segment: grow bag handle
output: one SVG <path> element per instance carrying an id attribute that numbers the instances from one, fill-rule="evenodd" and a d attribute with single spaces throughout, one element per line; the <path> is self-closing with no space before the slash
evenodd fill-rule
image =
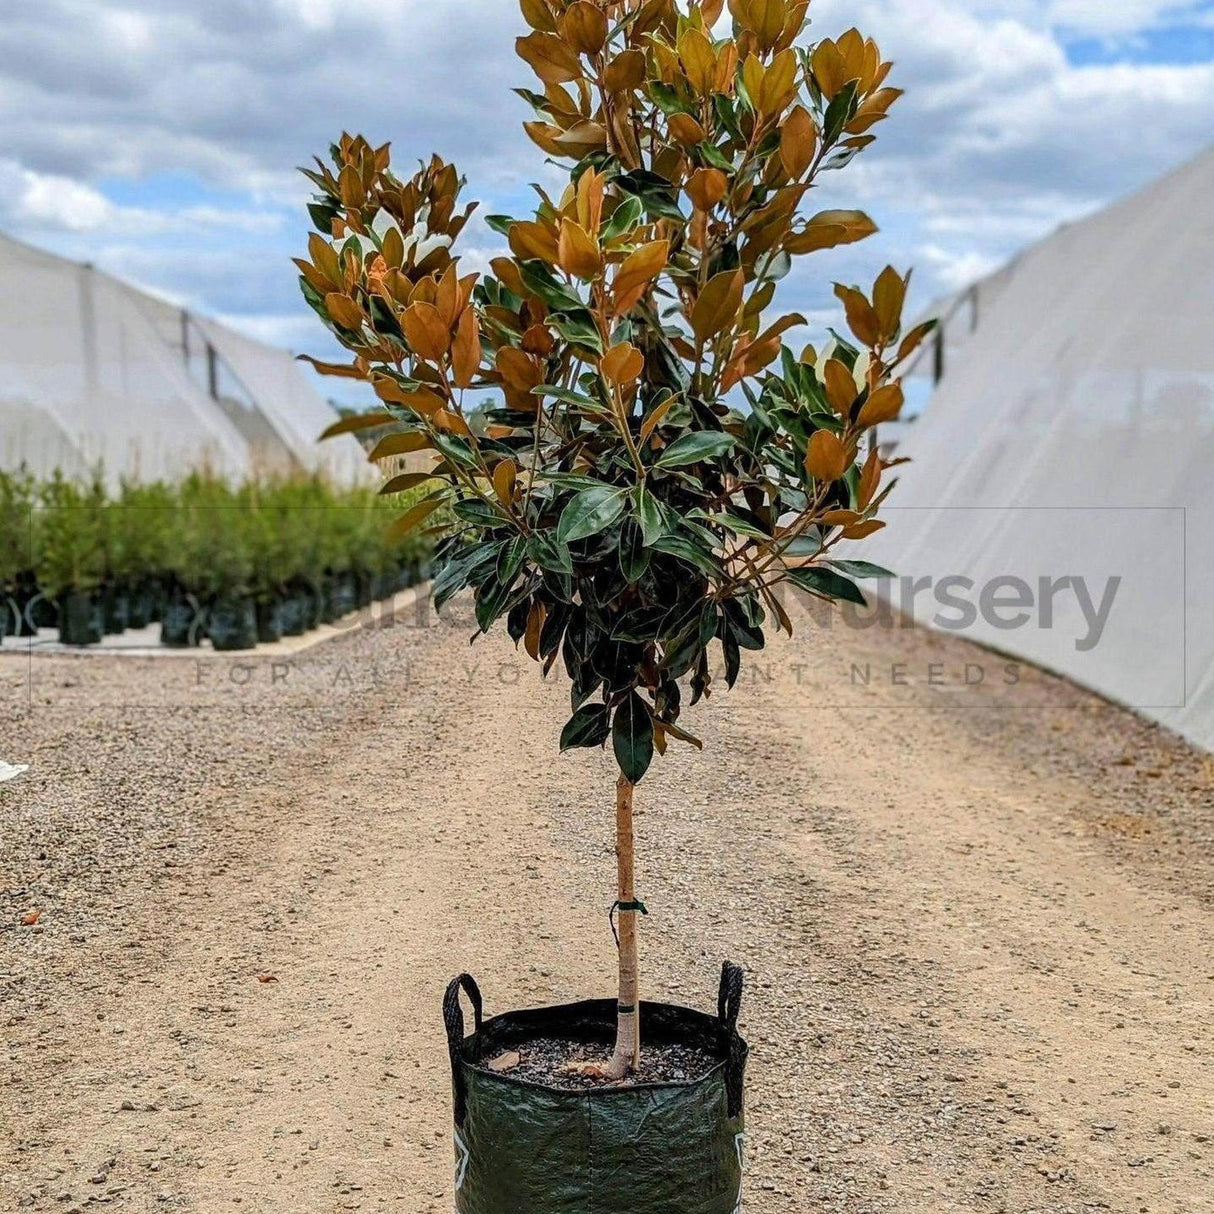
<path id="1" fill-rule="evenodd" d="M 728 1060 L 726 1070 L 726 1083 L 728 1099 L 728 1115 L 732 1119 L 738 1116 L 743 1107 L 744 1089 L 745 1050 L 737 1030 L 737 1023 L 741 1008 L 744 984 L 744 974 L 740 967 L 727 961 L 723 964 L 718 1001 L 718 1014 L 721 1031 L 728 1043 Z"/>
<path id="2" fill-rule="evenodd" d="M 462 1128 L 466 1114 L 466 1087 L 460 1056 L 465 1033 L 465 1024 L 460 999 L 461 990 L 467 995 L 474 1012 L 475 1034 L 480 1035 L 483 1019 L 483 1003 L 481 993 L 475 980 L 471 975 L 462 974 L 451 982 L 447 989 L 443 1003 L 443 1016 L 447 1035 L 453 1082 L 454 1104 L 454 1118 L 457 1128 Z"/>

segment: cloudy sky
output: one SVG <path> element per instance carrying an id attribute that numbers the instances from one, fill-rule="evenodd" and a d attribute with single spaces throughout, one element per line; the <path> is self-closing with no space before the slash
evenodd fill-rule
<path id="1" fill-rule="evenodd" d="M 520 213 L 543 159 L 520 132 L 526 108 L 509 90 L 532 80 L 512 49 L 522 23 L 512 0 L 26 0 L 0 0 L 0 231 L 97 265 L 296 350 L 323 351 L 325 343 L 299 302 L 289 256 L 303 247 L 305 183 L 292 171 L 343 129 L 360 130 L 375 142 L 391 139 L 401 165 L 437 149 L 460 165 L 486 212 Z M 815 256 L 786 285 L 786 304 L 825 320 L 831 280 L 868 281 L 888 261 L 916 267 L 919 303 L 980 275 L 1032 240 L 1169 170 L 1203 150 L 1214 132 L 1214 0 L 814 0 L 814 31 L 822 37 L 859 24 L 897 63 L 893 82 L 909 90 L 875 147 L 832 183 L 821 205 L 858 205 L 872 213 L 883 232 L 862 246 Z M 497 238 L 478 224 L 465 237 L 469 256 L 478 261 L 496 248 Z"/>

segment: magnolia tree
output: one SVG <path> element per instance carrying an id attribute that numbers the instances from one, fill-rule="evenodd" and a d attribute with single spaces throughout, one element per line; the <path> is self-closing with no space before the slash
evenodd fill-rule
<path id="1" fill-rule="evenodd" d="M 526 133 L 570 178 L 559 193 L 536 187 L 538 206 L 528 218 L 489 216 L 485 221 L 509 246 L 485 274 L 461 273 L 454 245 L 474 206 L 460 207 L 461 175 L 437 157 L 407 180 L 392 172 L 389 149 L 348 135 L 307 175 L 317 187 L 309 259 L 299 261 L 305 297 L 354 360 L 319 370 L 370 382 L 384 408 L 334 427 L 342 432 L 396 423 L 372 458 L 432 452 L 432 466 L 393 477 L 386 492 L 426 484 L 431 490 L 397 524 L 408 531 L 445 520 L 433 589 L 437 606 L 470 586 L 482 632 L 504 617 L 511 638 L 548 672 L 561 661 L 571 683 L 572 714 L 561 736 L 561 749 L 611 745 L 618 764 L 619 1027 L 616 1048 L 601 1074 L 622 1079 L 638 1066 L 640 1042 L 632 797 L 655 757 L 677 742 L 699 748 L 683 710 L 710 694 L 716 668 L 732 687 L 744 652 L 763 649 L 766 629 L 793 630 L 776 588 L 786 581 L 822 600 L 864 602 L 856 580 L 882 572 L 838 552 L 884 526 L 875 516 L 890 487 L 871 430 L 900 413 L 899 370 L 929 330 L 901 331 L 906 278 L 887 268 L 870 289 L 836 285 L 851 334 L 795 354 L 783 341 L 805 318 L 767 313 L 795 258 L 864 239 L 876 228 L 863 212 L 803 207 L 822 173 L 843 168 L 875 139 L 872 132 L 898 97 L 876 44 L 856 32 L 806 45 L 808 0 L 729 0 L 729 33 L 721 0 L 521 0 L 531 32 L 516 44 L 540 86 L 517 91 L 538 113 Z"/>

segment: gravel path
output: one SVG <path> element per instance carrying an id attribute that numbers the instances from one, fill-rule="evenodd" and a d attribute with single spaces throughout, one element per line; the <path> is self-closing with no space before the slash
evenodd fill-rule
<path id="1" fill-rule="evenodd" d="M 33 766 L 0 794 L 0 1210 L 222 1211 L 450 1210 L 449 1094 L 438 1005 L 447 978 L 465 967 L 480 977 L 491 1010 L 606 993 L 611 984 L 612 775 L 606 756 L 555 754 L 568 697 L 498 638 L 468 648 L 468 618 L 421 628 L 409 620 L 339 638 L 292 661 L 0 658 L 1 757 Z M 748 1211 L 934 1214 L 950 1211 L 1205 1214 L 1214 1209 L 1214 762 L 1129 715 L 1047 676 L 921 632 L 823 628 L 820 622 L 760 658 L 746 687 L 690 714 L 709 754 L 672 751 L 637 795 L 646 991 L 708 1008 L 724 956 L 748 969 L 743 1028 L 751 1040 Z"/>

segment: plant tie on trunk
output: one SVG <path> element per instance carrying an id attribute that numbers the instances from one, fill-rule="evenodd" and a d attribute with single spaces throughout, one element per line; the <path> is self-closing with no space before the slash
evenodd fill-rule
<path id="1" fill-rule="evenodd" d="M 637 912 L 645 916 L 650 915 L 647 906 L 641 901 L 624 902 L 616 901 L 612 906 L 609 912 L 609 921 L 618 952 L 620 945 L 620 939 L 615 920 L 616 911 L 623 913 Z"/>

